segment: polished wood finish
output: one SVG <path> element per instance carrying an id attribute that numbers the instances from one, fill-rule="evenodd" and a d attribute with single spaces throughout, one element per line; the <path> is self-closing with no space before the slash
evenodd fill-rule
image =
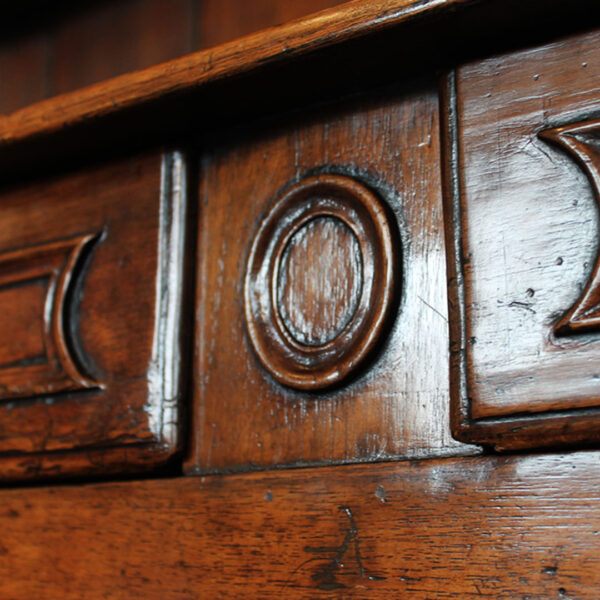
<path id="1" fill-rule="evenodd" d="M 216 48 L 198 52 L 170 61 L 168 65 L 157 65 L 40 102 L 7 115 L 0 116 L 0 147 L 34 136 L 59 132 L 64 128 L 117 113 L 135 106 L 139 108 L 151 102 L 176 94 L 195 91 L 205 86 L 230 78 L 238 77 L 277 62 L 286 61 L 350 40 L 358 36 L 380 32 L 412 22 L 419 17 L 433 15 L 442 8 L 447 9 L 467 3 L 473 0 L 355 0 L 339 7 L 330 9 L 313 16 L 224 44 Z"/>
<path id="2" fill-rule="evenodd" d="M 449 141 L 447 145 L 448 166 L 447 209 L 455 213 L 449 233 L 457 244 L 452 254 L 453 322 L 461 325 L 454 330 L 454 430 L 461 439 L 492 443 L 498 448 L 514 448 L 571 443 L 598 443 L 598 341 L 592 326 L 596 283 L 591 269 L 596 261 L 598 234 L 595 200 L 587 177 L 595 187 L 594 149 L 587 150 L 581 135 L 592 144 L 594 124 L 588 117 L 600 108 L 600 102 L 593 82 L 598 73 L 598 31 L 594 31 L 531 50 L 518 51 L 465 65 L 457 69 L 455 87 L 447 92 L 447 127 Z M 570 156 L 553 146 L 558 142 L 564 144 L 572 139 Z M 586 167 L 584 174 L 576 159 Z"/>
<path id="3" fill-rule="evenodd" d="M 413 600 L 446 599 L 560 599 L 596 600 L 600 583 L 598 560 L 600 454 L 581 452 L 572 454 L 451 459 L 382 465 L 365 465 L 253 474 L 2 491 L 0 559 L 0 596 L 13 599 L 148 598 L 175 599 L 218 598 L 328 598 L 385 599 L 403 597 Z"/>
<path id="4" fill-rule="evenodd" d="M 181 316 L 184 286 L 182 280 L 185 252 L 186 168 L 183 156 L 176 152 L 141 156 L 2 190 L 0 230 L 0 322 L 5 340 L 0 358 L 0 476 L 6 479 L 143 470 L 167 460 L 179 449 L 178 407 L 181 392 L 180 371 L 182 364 Z"/>
<path id="5" fill-rule="evenodd" d="M 449 419 L 459 439 L 502 449 L 597 444 L 597 207 L 598 31 L 558 39 L 557 34 L 594 26 L 595 1 L 511 0 L 364 0 L 6 115 L 0 127 L 0 330 L 7 335 L 0 356 L 0 477 L 34 479 L 29 486 L 0 492 L 0 598 L 407 598 L 592 599 L 598 597 L 598 452 L 466 457 L 483 449 L 451 439 Z M 197 0 L 99 1 L 63 22 L 41 25 L 54 58 L 32 44 L 22 58 L 47 74 L 44 95 L 57 91 L 47 82 L 58 76 L 62 91 L 197 46 L 203 26 L 217 39 L 253 29 L 252 8 L 265 7 L 265 23 L 313 5 L 313 1 L 220 3 L 227 27 L 185 16 L 218 3 Z M 90 478 L 150 469 L 167 462 L 170 475 L 180 474 L 182 455 L 186 478 L 90 484 Z M 36 86 L 17 82 L 9 101 L 17 106 Z M 60 480 L 75 473 L 87 479 L 62 486 Z M 451 69 L 440 98 L 437 76 Z M 182 153 L 151 149 L 189 147 L 189 162 Z M 188 168 L 192 203 L 186 217 Z M 185 223 L 199 235 L 185 241 Z M 55 476 L 52 488 L 34 480 Z M 185 301 L 195 279 L 195 298 Z"/>
<path id="6" fill-rule="evenodd" d="M 277 122 L 214 142 L 203 161 L 198 242 L 197 320 L 193 381 L 193 442 L 186 466 L 190 473 L 303 464 L 362 461 L 407 456 L 445 455 L 478 451 L 454 442 L 449 435 L 447 300 L 439 160 L 438 102 L 435 80 L 416 81 L 412 94 L 388 89 L 385 99 L 348 102 L 289 121 Z M 373 259 L 373 286 L 382 292 L 369 301 L 373 317 L 381 319 L 392 282 L 399 296 L 386 324 L 370 321 L 368 314 L 355 314 L 356 333 L 368 349 L 369 337 L 381 326 L 381 336 L 372 355 L 349 378 L 322 392 L 290 389 L 291 366 L 306 365 L 309 385 L 312 364 L 302 357 L 302 348 L 291 356 L 282 341 L 278 346 L 265 336 L 260 352 L 270 352 L 269 359 L 279 356 L 277 380 L 263 367 L 247 333 L 247 322 L 263 326 L 277 293 L 253 284 L 254 277 L 269 271 L 272 261 L 255 260 L 256 243 L 275 257 L 277 243 L 282 249 L 297 217 L 302 221 L 307 199 L 324 210 L 339 181 L 351 182 L 352 195 L 342 189 L 345 205 L 350 197 L 355 211 L 371 201 L 371 209 L 350 219 L 338 210 L 334 195 L 329 209 L 365 231 L 356 235 L 365 252 L 364 270 Z M 317 360 L 328 360 L 324 350 L 338 354 L 340 370 L 346 368 L 344 352 L 353 353 L 357 338 L 351 337 L 316 349 Z M 391 248 L 394 260 L 402 264 L 392 281 Z M 330 180 L 337 184 L 328 190 L 317 186 Z M 244 302 L 244 280 L 249 298 Z M 391 244 L 394 230 L 399 242 Z M 315 195 L 305 182 L 313 182 Z M 356 200 L 367 188 L 365 199 Z"/>
<path id="7" fill-rule="evenodd" d="M 182 140 L 199 139 L 209 130 L 226 128 L 284 110 L 294 110 L 316 102 L 334 101 L 345 95 L 411 79 L 417 74 L 437 72 L 460 57 L 510 45 L 513 38 L 528 39 L 532 29 L 526 25 L 536 21 L 535 34 L 548 40 L 554 31 L 572 28 L 578 11 L 593 15 L 594 0 L 529 0 L 526 4 L 518 0 L 377 0 L 355 0 L 335 8 L 231 42 L 47 100 L 0 117 L 0 180 L 27 178 L 29 161 L 34 160 L 46 172 L 91 155 L 99 157 L 111 154 L 117 148 L 133 153 L 159 145 L 180 145 Z M 175 9 L 169 12 L 167 0 L 116 0 L 108 4 L 99 0 L 91 6 L 77 4 L 72 18 L 83 20 L 65 51 L 92 61 L 106 52 L 106 58 L 97 65 L 64 60 L 67 69 L 80 69 L 82 76 L 131 56 L 143 55 L 148 43 L 140 32 L 148 31 L 159 56 L 169 58 L 173 45 L 160 25 L 181 28 L 183 40 L 189 40 L 189 32 L 175 15 L 186 13 Z M 126 36 L 118 34 L 121 25 L 111 28 L 112 19 L 98 16 L 99 25 L 86 16 L 86 10 L 105 10 L 133 16 Z M 39 65 L 32 64 L 33 72 L 52 73 L 58 66 L 52 53 Z M 78 48 L 79 35 L 84 40 L 102 40 L 97 52 Z M 130 2 L 149 9 L 145 18 L 125 8 Z M 44 86 L 46 96 L 55 94 L 51 78 Z M 7 47 L 7 64 L 11 65 L 11 43 Z M 236 11 L 230 18 L 243 19 L 243 11 Z M 389 56 L 397 57 L 393 69 L 389 69 Z M 192 34 L 192 47 L 198 47 L 198 35 Z M 55 13 L 46 28 L 53 32 Z M 192 7 L 191 25 L 199 15 Z M 112 45 L 110 34 L 120 37 Z M 15 94 L 22 85 L 15 81 Z M 300 8 L 305 2 L 293 2 Z"/>
<path id="8" fill-rule="evenodd" d="M 296 341 L 307 346 L 324 345 L 337 337 L 355 314 L 360 296 L 363 276 L 361 249 L 354 233 L 341 219 L 330 215 L 319 215 L 304 224 L 292 234 L 280 257 L 274 300 L 279 310 L 279 317 L 285 328 Z"/>
<path id="9" fill-rule="evenodd" d="M 253 347 L 263 365 L 276 380 L 285 385 L 306 390 L 323 389 L 337 384 L 357 369 L 375 348 L 387 327 L 398 296 L 397 291 L 401 275 L 399 265 L 401 258 L 399 237 L 394 217 L 376 195 L 354 178 L 339 175 L 323 174 L 302 179 L 283 194 L 261 221 L 252 243 L 245 275 L 245 301 L 246 323 Z"/>
<path id="10" fill-rule="evenodd" d="M 9 113 L 33 103 L 113 77 L 138 70 L 213 46 L 341 4 L 344 0 L 212 0 L 88 0 L 84 2 L 60 0 L 50 3 L 40 0 L 27 0 L 22 2 L 0 3 L 2 18 L 0 28 L 0 113 Z"/>
<path id="11" fill-rule="evenodd" d="M 562 148 L 578 162 L 590 180 L 597 201 L 600 201 L 600 155 L 596 146 L 600 129 L 600 121 L 595 119 L 542 131 L 538 134 L 542 139 L 552 142 Z M 600 257 L 597 256 L 594 266 L 587 283 L 580 296 L 574 304 L 563 316 L 555 326 L 555 335 L 568 335 L 583 331 L 598 332 L 600 324 Z"/>
<path id="12" fill-rule="evenodd" d="M 2 352 L 5 356 L 0 362 L 0 396 L 2 400 L 54 394 L 62 392 L 103 386 L 84 374 L 74 355 L 75 341 L 69 330 L 76 330 L 77 324 L 72 322 L 74 309 L 71 305 L 78 271 L 84 251 L 94 242 L 98 240 L 98 235 L 87 234 L 82 236 L 0 254 L 0 308 L 5 308 L 0 313 L 0 328 L 7 337 Z M 32 291 L 35 296 L 35 310 L 31 307 Z"/>

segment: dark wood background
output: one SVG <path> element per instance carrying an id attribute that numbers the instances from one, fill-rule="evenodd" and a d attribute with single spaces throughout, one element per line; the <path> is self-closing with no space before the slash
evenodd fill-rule
<path id="1" fill-rule="evenodd" d="M 2 3 L 7 5 L 0 28 L 0 113 L 7 113 L 37 101 L 119 75 L 159 63 L 340 4 L 343 0 L 250 0 L 107 0 L 84 2 L 42 2 Z"/>

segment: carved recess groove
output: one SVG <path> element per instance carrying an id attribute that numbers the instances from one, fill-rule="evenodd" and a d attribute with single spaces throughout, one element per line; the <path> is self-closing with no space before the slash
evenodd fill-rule
<path id="1" fill-rule="evenodd" d="M 270 374 L 282 384 L 300 389 L 311 390 L 326 388 L 343 380 L 361 364 L 378 343 L 394 303 L 397 278 L 398 242 L 384 206 L 370 190 L 352 178 L 336 175 L 322 175 L 304 179 L 287 190 L 274 204 L 257 231 L 250 251 L 245 278 L 245 308 L 248 333 L 259 359 Z"/>
<path id="2" fill-rule="evenodd" d="M 573 157 L 584 170 L 591 182 L 595 197 L 600 208 L 600 120 L 590 120 L 543 131 L 538 134 L 541 138 L 553 143 L 564 150 Z M 577 332 L 600 330 L 600 254 L 596 259 L 592 273 L 581 295 L 571 308 L 564 314 L 555 327 L 555 333 L 559 335 L 565 335 Z"/>
<path id="3" fill-rule="evenodd" d="M 85 235 L 77 237 L 0 254 L 0 330 L 4 332 L 4 340 L 0 355 L 0 400 L 34 396 L 101 386 L 90 377 L 82 373 L 73 354 L 73 344 L 68 335 L 68 304 L 77 269 L 85 250 L 99 238 L 93 235 Z"/>

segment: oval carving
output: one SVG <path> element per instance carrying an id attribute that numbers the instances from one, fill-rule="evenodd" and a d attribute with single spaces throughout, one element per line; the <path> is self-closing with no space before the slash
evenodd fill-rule
<path id="1" fill-rule="evenodd" d="M 374 348 L 380 338 L 394 303 L 399 251 L 397 238 L 384 206 L 374 193 L 353 178 L 337 175 L 321 175 L 307 178 L 291 187 L 277 200 L 262 222 L 254 238 L 247 265 L 244 296 L 247 329 L 253 346 L 262 364 L 275 379 L 288 386 L 307 390 L 325 388 L 340 382 L 359 366 Z"/>
<path id="2" fill-rule="evenodd" d="M 292 236 L 283 254 L 279 271 L 278 294 L 278 306 L 282 320 L 289 333 L 299 342 L 312 346 L 322 345 L 332 340 L 340 333 L 356 311 L 362 286 L 362 260 L 360 246 L 353 232 L 339 218 L 321 216 L 307 223 Z"/>

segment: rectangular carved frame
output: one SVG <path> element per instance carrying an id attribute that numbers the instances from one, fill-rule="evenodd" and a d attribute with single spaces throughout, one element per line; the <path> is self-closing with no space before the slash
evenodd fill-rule
<path id="1" fill-rule="evenodd" d="M 456 80 L 456 71 L 451 71 L 441 79 L 441 130 L 442 140 L 443 194 L 447 247 L 448 289 L 450 340 L 450 360 L 451 426 L 453 435 L 460 441 L 490 445 L 497 451 L 570 445 L 590 445 L 600 443 L 600 407 L 580 408 L 553 410 L 528 414 L 518 413 L 497 417 L 473 418 L 467 368 L 468 343 L 463 244 L 463 236 L 461 220 L 461 189 Z"/>

